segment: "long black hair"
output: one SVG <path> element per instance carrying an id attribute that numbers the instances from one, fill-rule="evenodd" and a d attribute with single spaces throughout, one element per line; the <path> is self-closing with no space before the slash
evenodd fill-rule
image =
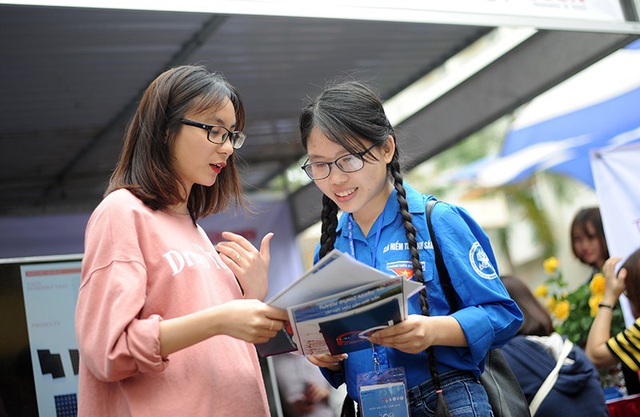
<path id="1" fill-rule="evenodd" d="M 314 100 L 303 109 L 299 118 L 302 145 L 307 149 L 307 141 L 312 130 L 317 129 L 331 141 L 342 146 L 350 153 L 359 153 L 366 149 L 361 140 L 365 139 L 377 146 L 386 145 L 390 135 L 397 144 L 396 134 L 385 113 L 381 99 L 373 90 L 364 84 L 356 81 L 347 81 L 331 84 Z M 424 283 L 424 275 L 417 246 L 416 231 L 408 206 L 400 165 L 399 149 L 396 145 L 392 159 L 387 165 L 387 171 L 397 192 L 397 198 L 409 247 L 414 275 L 419 283 Z M 322 258 L 334 248 L 339 210 L 335 202 L 325 195 L 323 199 L 322 220 L 319 257 Z M 434 353 L 431 347 L 427 350 L 430 371 L 438 396 L 437 416 L 445 416 L 449 415 L 442 391 Z M 429 308 L 425 289 L 420 292 L 422 314 L 429 316 Z M 369 158 L 376 159 L 368 152 L 364 157 L 365 161 Z"/>

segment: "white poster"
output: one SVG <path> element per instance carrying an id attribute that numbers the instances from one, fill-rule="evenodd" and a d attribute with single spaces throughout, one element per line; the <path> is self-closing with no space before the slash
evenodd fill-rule
<path id="1" fill-rule="evenodd" d="M 74 315 L 80 281 L 81 261 L 74 262 L 21 265 L 21 276 L 24 298 L 31 356 L 36 393 L 38 412 L 41 417 L 75 417 L 77 413 L 77 395 L 79 358 L 74 326 Z"/>
<path id="2" fill-rule="evenodd" d="M 611 256 L 619 256 L 625 259 L 640 246 L 640 144 L 629 145 L 600 150 L 591 154 L 591 164 L 608 247 Z M 621 301 L 627 325 L 635 322 L 628 306 L 628 301 L 622 296 Z"/>

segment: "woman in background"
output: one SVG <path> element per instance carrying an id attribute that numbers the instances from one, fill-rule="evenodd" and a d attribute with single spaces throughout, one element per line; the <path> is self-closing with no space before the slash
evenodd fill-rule
<path id="1" fill-rule="evenodd" d="M 609 254 L 603 227 L 600 211 L 598 207 L 590 207 L 582 209 L 575 215 L 570 228 L 570 235 L 573 253 L 582 263 L 592 267 L 592 273 L 588 280 L 590 281 L 594 274 L 601 271 L 605 261 L 609 258 Z"/>
<path id="2" fill-rule="evenodd" d="M 589 207 L 581 209 L 575 216 L 570 227 L 572 250 L 574 254 L 583 264 L 591 266 L 592 270 L 587 282 L 588 284 L 595 274 L 603 272 L 604 263 L 610 257 L 605 235 L 600 209 L 597 207 Z M 640 393 L 640 381 L 638 377 L 638 373 L 629 368 L 623 361 L 621 364 L 621 370 L 624 380 L 625 390 L 630 394 Z M 624 325 L 620 323 L 620 331 Z"/>

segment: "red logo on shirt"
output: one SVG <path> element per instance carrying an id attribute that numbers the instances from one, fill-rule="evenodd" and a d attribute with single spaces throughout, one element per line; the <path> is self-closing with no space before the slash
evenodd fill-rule
<path id="1" fill-rule="evenodd" d="M 410 261 L 397 261 L 393 262 L 387 262 L 387 269 L 394 272 L 398 276 L 404 276 L 407 280 L 412 278 L 414 275 L 413 267 Z"/>

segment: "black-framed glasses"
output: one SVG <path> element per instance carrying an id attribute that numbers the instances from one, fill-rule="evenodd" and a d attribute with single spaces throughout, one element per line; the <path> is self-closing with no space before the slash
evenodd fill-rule
<path id="1" fill-rule="evenodd" d="M 363 156 L 376 146 L 375 143 L 363 151 L 342 156 L 331 162 L 322 162 L 306 163 L 301 167 L 311 180 L 320 180 L 329 177 L 331 170 L 331 166 L 334 165 L 343 172 L 350 173 L 358 171 L 363 168 L 365 163 Z"/>
<path id="2" fill-rule="evenodd" d="M 221 125 L 211 125 L 187 119 L 181 119 L 180 123 L 191 126 L 197 127 L 207 131 L 207 140 L 215 144 L 224 144 L 228 138 L 235 150 L 241 148 L 247 136 L 242 131 L 232 131 Z"/>

